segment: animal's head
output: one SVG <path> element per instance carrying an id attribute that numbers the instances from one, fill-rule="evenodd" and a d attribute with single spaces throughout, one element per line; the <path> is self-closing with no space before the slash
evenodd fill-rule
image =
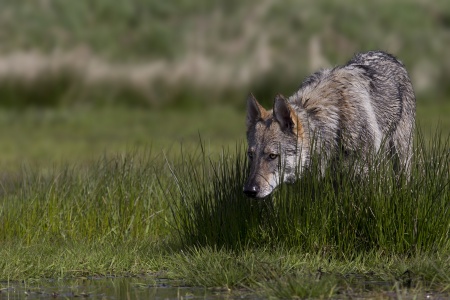
<path id="1" fill-rule="evenodd" d="M 274 101 L 273 110 L 266 111 L 251 94 L 247 100 L 247 136 L 248 146 L 249 176 L 244 186 L 244 192 L 247 196 L 255 198 L 263 198 L 270 194 L 281 182 L 291 182 L 295 181 L 296 176 L 301 167 L 299 168 L 306 158 L 303 148 L 303 140 L 305 132 L 303 125 L 298 118 L 298 114 L 282 95 L 277 95 Z"/>

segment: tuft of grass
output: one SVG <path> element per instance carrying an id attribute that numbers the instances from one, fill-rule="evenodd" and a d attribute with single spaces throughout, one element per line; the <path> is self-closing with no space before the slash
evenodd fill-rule
<path id="1" fill-rule="evenodd" d="M 331 298 L 336 295 L 339 291 L 337 288 L 338 285 L 336 276 L 321 276 L 319 271 L 317 276 L 312 276 L 309 274 L 293 274 L 275 281 L 275 283 L 269 285 L 269 287 L 263 285 L 263 289 L 267 294 L 280 299 L 290 299 L 294 298 L 305 299 L 322 299 Z"/>
<path id="2" fill-rule="evenodd" d="M 255 202 L 250 200 L 243 195 L 242 188 L 245 175 L 245 161 L 240 154 L 241 147 L 237 147 L 237 156 L 231 155 L 226 151 L 221 154 L 219 162 L 212 160 L 203 152 L 195 159 L 188 157 L 183 157 L 183 163 L 170 168 L 177 190 L 172 190 L 168 195 L 175 224 L 175 228 L 179 234 L 180 242 L 185 246 L 208 246 L 217 247 L 228 246 L 234 248 L 245 246 L 250 236 L 254 234 L 254 228 L 258 226 L 261 214 L 264 207 Z"/>
<path id="3" fill-rule="evenodd" d="M 430 144 L 425 146 L 423 136 L 419 135 L 414 147 L 414 159 L 410 181 L 404 174 L 396 175 L 389 161 L 379 159 L 370 164 L 365 178 L 359 178 L 353 174 L 354 168 L 342 164 L 328 168 L 323 177 L 319 167 L 310 168 L 297 183 L 291 186 L 282 185 L 266 200 L 250 200 L 243 197 L 242 189 L 246 172 L 246 162 L 238 148 L 236 157 L 229 157 L 225 152 L 219 162 L 210 162 L 204 154 L 202 162 L 188 160 L 178 168 L 170 169 L 178 190 L 169 194 L 176 229 L 184 246 L 207 246 L 234 249 L 240 249 L 250 246 L 254 247 L 283 245 L 333 257 L 353 257 L 359 254 L 376 250 L 405 255 L 425 252 L 448 251 L 450 246 L 449 240 L 450 216 L 449 167 L 450 163 L 449 142 L 436 136 Z"/>

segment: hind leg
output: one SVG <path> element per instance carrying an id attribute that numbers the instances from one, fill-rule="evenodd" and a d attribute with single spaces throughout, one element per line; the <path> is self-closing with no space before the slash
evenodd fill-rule
<path id="1" fill-rule="evenodd" d="M 403 173 L 409 178 L 411 174 L 411 168 L 413 148 L 414 123 L 414 119 L 405 120 L 407 118 L 402 118 L 393 134 L 391 143 L 391 153 L 394 160 L 394 169 L 397 174 L 398 175 Z"/>
<path id="2" fill-rule="evenodd" d="M 415 97 L 412 88 L 408 80 L 407 84 L 400 89 L 402 91 L 401 100 L 402 107 L 400 120 L 394 130 L 393 129 L 392 141 L 397 158 L 398 156 L 397 174 L 405 174 L 408 179 L 411 177 L 411 168 L 413 152 L 413 139 L 415 132 L 415 120 L 416 108 Z"/>

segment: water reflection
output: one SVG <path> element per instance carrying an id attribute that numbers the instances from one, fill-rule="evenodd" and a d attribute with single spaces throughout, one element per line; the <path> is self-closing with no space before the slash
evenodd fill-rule
<path id="1" fill-rule="evenodd" d="M 185 287 L 176 282 L 163 279 L 156 279 L 152 277 L 124 277 L 120 278 L 114 277 L 103 277 L 101 278 L 96 278 L 69 280 L 53 280 L 19 283 L 9 283 L 4 282 L 0 283 L 0 299 L 44 299 L 55 298 L 59 299 L 76 298 L 80 299 L 84 298 L 91 299 L 216 299 L 233 298 L 225 291 L 216 291 L 199 287 Z"/>

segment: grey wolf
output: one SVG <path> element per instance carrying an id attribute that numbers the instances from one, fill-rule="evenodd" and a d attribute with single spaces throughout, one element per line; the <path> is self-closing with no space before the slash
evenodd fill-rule
<path id="1" fill-rule="evenodd" d="M 287 99 L 281 95 L 276 95 L 272 110 L 265 110 L 251 94 L 247 100 L 247 131 L 249 174 L 243 190 L 248 197 L 265 198 L 282 182 L 294 182 L 311 164 L 311 158 L 314 153 L 320 154 L 321 169 L 335 159 L 349 159 L 359 154 L 380 153 L 393 160 L 396 172 L 402 171 L 409 175 L 412 155 L 412 140 L 415 124 L 416 101 L 411 81 L 403 64 L 393 56 L 380 50 L 357 54 L 345 65 L 319 71 L 306 78 L 301 85 L 298 91 Z"/>

